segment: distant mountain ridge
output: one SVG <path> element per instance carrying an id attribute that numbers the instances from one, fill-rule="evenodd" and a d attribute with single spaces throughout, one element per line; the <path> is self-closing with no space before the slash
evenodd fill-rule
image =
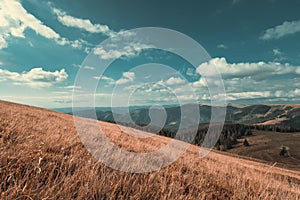
<path id="1" fill-rule="evenodd" d="M 275 125 L 285 127 L 291 127 L 299 129 L 300 127 L 300 105 L 247 105 L 232 105 L 228 104 L 225 119 L 225 124 L 238 124 L 261 125 Z M 128 117 L 125 117 L 125 113 L 128 112 L 128 108 L 123 108 L 121 107 L 112 109 L 107 107 L 97 107 L 96 110 L 97 119 L 102 121 L 115 122 L 116 117 L 122 122 L 128 122 Z M 149 110 L 150 106 L 139 106 L 135 107 L 130 107 L 129 110 L 132 121 L 140 125 L 148 125 L 151 121 L 149 114 Z M 164 106 L 167 116 L 164 128 L 173 129 L 177 129 L 180 123 L 181 117 L 181 106 Z M 199 105 L 199 111 L 200 118 L 199 125 L 204 124 L 209 124 L 211 117 L 211 106 L 207 105 Z M 91 108 L 80 108 L 76 114 L 79 115 L 92 118 L 93 112 Z M 190 106 L 190 108 L 188 103 L 187 105 L 182 105 L 190 112 L 194 112 L 194 106 Z M 62 110 L 57 110 L 67 113 L 72 114 L 71 107 L 67 112 Z M 185 119 L 190 120 L 190 124 L 195 124 L 194 119 Z"/>

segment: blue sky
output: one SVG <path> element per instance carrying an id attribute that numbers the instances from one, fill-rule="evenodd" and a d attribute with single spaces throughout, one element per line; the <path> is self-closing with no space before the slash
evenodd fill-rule
<path id="1" fill-rule="evenodd" d="M 216 66 L 222 76 L 228 102 L 243 104 L 299 103 L 300 95 L 300 28 L 299 1 L 264 0 L 260 1 L 232 0 L 216 1 L 144 1 L 134 0 L 128 1 L 70 0 L 62 1 L 56 0 L 52 1 L 34 0 L 30 1 L 12 0 L 0 0 L 0 99 L 49 108 L 68 107 L 72 106 L 72 92 L 74 88 L 79 91 L 83 89 L 75 85 L 75 78 L 80 70 L 95 70 L 96 66 L 81 65 L 87 56 L 96 52 L 101 59 L 116 59 L 102 76 L 85 77 L 100 82 L 95 92 L 97 106 L 110 106 L 112 93 L 118 99 L 125 98 L 129 91 L 135 88 L 130 100 L 130 105 L 160 104 L 177 103 L 176 96 L 188 103 L 191 98 L 201 103 L 209 103 L 210 98 L 205 81 L 186 60 L 170 53 L 152 49 L 143 50 L 146 44 L 136 43 L 130 47 L 108 52 L 102 49 L 93 49 L 100 43 L 110 37 L 134 28 L 147 27 L 161 27 L 178 31 L 192 38 L 202 45 L 212 58 L 194 68 Z M 160 63 L 173 69 L 154 64 L 145 66 L 142 72 L 133 67 L 148 63 Z M 124 103 L 116 101 L 115 107 Z M 114 91 L 116 84 L 120 88 Z M 195 91 L 191 95 L 191 88 Z"/>

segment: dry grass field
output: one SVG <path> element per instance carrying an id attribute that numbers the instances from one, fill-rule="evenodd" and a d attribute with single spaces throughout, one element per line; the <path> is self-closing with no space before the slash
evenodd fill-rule
<path id="1" fill-rule="evenodd" d="M 284 133 L 267 131 L 255 130 L 253 132 L 253 136 L 248 136 L 247 139 L 250 144 L 251 145 L 247 147 L 243 146 L 243 139 L 238 139 L 239 143 L 232 148 L 228 152 L 257 159 L 271 163 L 277 163 L 276 166 L 280 166 L 286 168 L 300 171 L 300 133 L 296 132 L 297 133 Z M 282 146 L 286 146 L 288 149 L 288 156 L 280 156 L 279 154 Z"/>
<path id="2" fill-rule="evenodd" d="M 293 200 L 300 199 L 300 172 L 278 168 L 278 167 L 212 152 L 203 158 L 199 158 L 199 147 L 191 146 L 176 162 L 153 173 L 134 174 L 117 171 L 105 166 L 90 155 L 78 138 L 73 122 L 72 116 L 43 109 L 0 101 L 0 199 L 289 199 Z M 112 142 L 124 149 L 135 152 L 153 151 L 168 143 L 170 139 L 158 136 L 141 139 L 126 135 L 114 124 L 99 122 Z"/>

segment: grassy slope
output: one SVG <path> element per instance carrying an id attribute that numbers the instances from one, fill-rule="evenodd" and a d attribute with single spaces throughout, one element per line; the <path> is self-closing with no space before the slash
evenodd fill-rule
<path id="1" fill-rule="evenodd" d="M 253 136 L 247 137 L 248 142 L 251 144 L 249 147 L 245 147 L 242 143 L 244 139 L 239 140 L 240 143 L 233 148 L 228 151 L 229 152 L 258 159 L 272 163 L 277 162 L 277 165 L 287 168 L 298 170 L 300 170 L 300 133 L 283 133 L 264 131 L 253 131 Z M 280 149 L 282 145 L 289 147 L 290 156 L 284 157 L 279 155 Z"/>
<path id="2" fill-rule="evenodd" d="M 198 158 L 199 147 L 191 146 L 185 154 L 174 163 L 154 173 L 132 174 L 116 171 L 105 166 L 100 162 L 91 157 L 78 138 L 73 123 L 72 116 L 42 109 L 0 101 L 0 199 L 44 199 L 69 199 L 73 198 L 86 199 L 206 199 L 300 199 L 300 172 L 290 171 L 247 160 L 232 157 L 212 152 L 204 158 Z M 159 148 L 167 143 L 170 139 L 158 136 L 147 139 L 134 138 L 124 134 L 116 125 L 103 122 L 100 122 L 108 137 L 117 145 L 127 150 L 139 152 L 144 151 L 152 151 Z"/>

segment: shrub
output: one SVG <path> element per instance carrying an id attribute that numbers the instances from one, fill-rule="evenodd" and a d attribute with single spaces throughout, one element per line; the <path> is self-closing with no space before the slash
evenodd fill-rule
<path id="1" fill-rule="evenodd" d="M 244 146 L 250 146 L 249 142 L 248 142 L 246 138 L 243 143 Z"/>

